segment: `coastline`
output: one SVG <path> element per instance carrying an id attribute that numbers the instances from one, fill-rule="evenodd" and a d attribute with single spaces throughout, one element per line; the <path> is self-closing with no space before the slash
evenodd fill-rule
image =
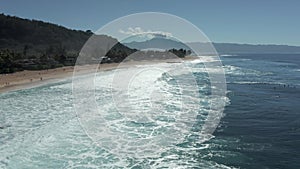
<path id="1" fill-rule="evenodd" d="M 26 70 L 9 74 L 0 74 L 0 94 L 6 92 L 24 89 L 30 88 L 53 82 L 64 79 L 72 77 L 74 70 L 75 66 L 66 66 L 58 68 L 45 70 L 36 70 L 34 71 L 30 70 Z M 183 59 L 180 58 L 178 59 L 152 60 L 133 61 L 125 62 L 121 62 L 122 67 L 131 67 L 137 65 L 155 64 L 160 63 L 180 63 L 184 61 L 189 61 L 194 60 L 199 58 L 196 57 L 187 57 Z M 79 71 L 81 75 L 92 73 L 94 73 L 96 65 L 84 65 L 80 66 L 76 66 L 76 71 Z M 119 63 L 109 63 L 104 64 L 98 64 L 98 71 L 106 71 L 115 69 L 119 68 Z"/>
<path id="2" fill-rule="evenodd" d="M 29 70 L 26 70 L 9 74 L 1 74 L 0 77 L 0 93 L 30 88 L 53 82 L 54 82 L 68 78 L 72 78 L 75 66 L 64 66 L 66 67 L 54 68 L 56 69 L 40 70 L 33 71 Z M 93 73 L 95 65 L 84 65 L 80 66 L 76 66 L 76 71 L 80 71 L 80 74 L 84 74 Z M 104 70 L 109 70 L 117 68 L 118 64 L 119 63 L 113 63 L 109 64 L 101 64 L 101 71 Z"/>

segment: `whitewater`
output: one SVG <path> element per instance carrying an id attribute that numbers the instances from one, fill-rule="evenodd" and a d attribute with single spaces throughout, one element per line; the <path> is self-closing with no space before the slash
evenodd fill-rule
<path id="1" fill-rule="evenodd" d="M 211 103 L 217 104 L 220 100 L 228 102 L 228 98 L 221 97 L 217 98 L 210 95 L 211 85 L 203 63 L 194 62 L 186 62 L 191 70 L 187 71 L 180 68 L 181 63 L 164 63 L 152 65 L 145 65 L 100 72 L 95 75 L 91 74 L 78 77 L 83 85 L 86 79 L 94 78 L 95 84 L 94 95 L 98 110 L 96 114 L 76 114 L 74 107 L 74 96 L 72 92 L 72 79 L 67 79 L 34 88 L 5 93 L 1 95 L 1 124 L 7 128 L 1 130 L 0 161 L 1 168 L 114 168 L 159 168 L 164 167 L 171 168 L 182 167 L 187 168 L 201 165 L 209 167 L 222 168 L 227 167 L 204 159 L 200 164 L 198 159 L 191 158 L 199 150 L 207 148 L 208 144 L 202 144 L 201 139 L 205 139 L 200 132 L 207 116 L 211 110 Z M 129 79 L 129 87 L 123 85 L 125 77 L 132 74 L 134 78 Z M 88 111 L 88 106 L 83 110 Z M 194 86 L 199 87 L 195 91 Z"/>

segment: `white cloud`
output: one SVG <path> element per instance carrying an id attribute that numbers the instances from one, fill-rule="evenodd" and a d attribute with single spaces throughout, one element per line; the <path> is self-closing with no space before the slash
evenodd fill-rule
<path id="1" fill-rule="evenodd" d="M 134 27 L 136 28 L 129 27 L 127 31 L 125 31 L 121 29 L 119 31 L 120 33 L 128 35 L 132 35 L 133 36 L 135 35 L 152 34 L 149 36 L 153 35 L 151 36 L 158 36 L 171 37 L 172 35 L 172 34 L 168 32 L 158 31 L 147 30 L 147 31 L 144 30 L 140 27 Z"/>

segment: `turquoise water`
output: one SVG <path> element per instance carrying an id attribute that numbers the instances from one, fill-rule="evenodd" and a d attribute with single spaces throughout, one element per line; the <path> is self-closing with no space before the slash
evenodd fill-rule
<path id="1" fill-rule="evenodd" d="M 174 131 L 171 125 L 178 116 L 168 119 L 158 119 L 160 125 L 155 136 L 165 135 L 170 141 L 166 143 L 168 148 L 163 148 L 165 142 L 151 142 L 139 143 L 141 148 L 131 150 L 139 144 L 130 140 L 125 140 L 113 135 L 107 144 L 98 145 L 88 137 L 85 130 L 80 124 L 73 106 L 72 81 L 68 79 L 35 88 L 0 94 L 0 125 L 0 168 L 132 168 L 300 168 L 299 164 L 300 130 L 299 102 L 300 88 L 300 69 L 298 55 L 240 55 L 234 56 L 222 57 L 228 86 L 228 98 L 219 98 L 226 100 L 227 105 L 222 120 L 214 134 L 213 138 L 203 143 L 199 143 L 196 138 L 191 137 L 197 130 L 197 126 L 201 126 L 209 110 L 210 94 L 210 86 L 207 74 L 203 72 L 203 63 L 190 63 L 193 68 L 193 73 L 199 87 L 200 100 L 189 102 L 190 106 L 200 107 L 198 111 L 192 113 L 195 118 L 190 123 L 184 121 L 189 128 L 180 128 Z M 114 71 L 108 71 L 97 74 L 95 96 L 97 105 L 102 112 L 111 112 L 105 121 L 115 133 L 126 133 L 126 138 L 140 138 L 146 135 L 149 129 L 158 127 L 153 124 L 142 121 L 120 121 L 121 117 L 109 96 L 115 91 L 110 91 L 108 86 L 102 85 L 109 81 Z M 180 113 L 180 105 L 177 101 L 181 98 L 177 91 L 176 83 L 166 74 L 158 74 L 154 72 L 147 72 L 148 81 L 137 78 L 136 83 L 140 80 L 148 87 L 140 89 L 133 86 L 130 97 L 136 111 L 142 112 L 151 106 L 142 93 L 151 93 L 152 89 L 158 88 L 165 94 L 163 99 L 169 102 L 158 101 L 155 105 L 161 112 L 170 113 Z M 178 74 L 175 78 L 182 79 L 187 78 L 184 74 Z M 121 91 L 117 96 L 128 96 Z M 182 98 L 193 100 L 192 93 L 189 98 Z M 175 64 L 166 64 L 167 68 Z M 99 130 L 105 128 L 105 126 L 99 126 Z"/>

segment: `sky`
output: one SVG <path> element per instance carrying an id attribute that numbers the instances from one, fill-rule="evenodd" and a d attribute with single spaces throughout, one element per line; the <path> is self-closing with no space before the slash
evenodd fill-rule
<path id="1" fill-rule="evenodd" d="M 253 0 L 249 1 L 235 0 L 209 0 L 205 1 L 199 0 L 141 0 L 88 0 L 53 0 L 49 1 L 45 0 L 10 0 L 0 0 L 0 13 L 16 16 L 24 18 L 40 20 L 57 24 L 73 29 L 88 30 L 96 31 L 106 24 L 120 17 L 140 12 L 159 12 L 172 14 L 178 16 L 187 20 L 195 25 L 206 34 L 209 39 L 214 42 L 261 44 L 274 44 L 295 45 L 300 46 L 300 1 L 296 0 Z M 191 41 L 195 41 L 192 35 L 186 35 Z"/>

